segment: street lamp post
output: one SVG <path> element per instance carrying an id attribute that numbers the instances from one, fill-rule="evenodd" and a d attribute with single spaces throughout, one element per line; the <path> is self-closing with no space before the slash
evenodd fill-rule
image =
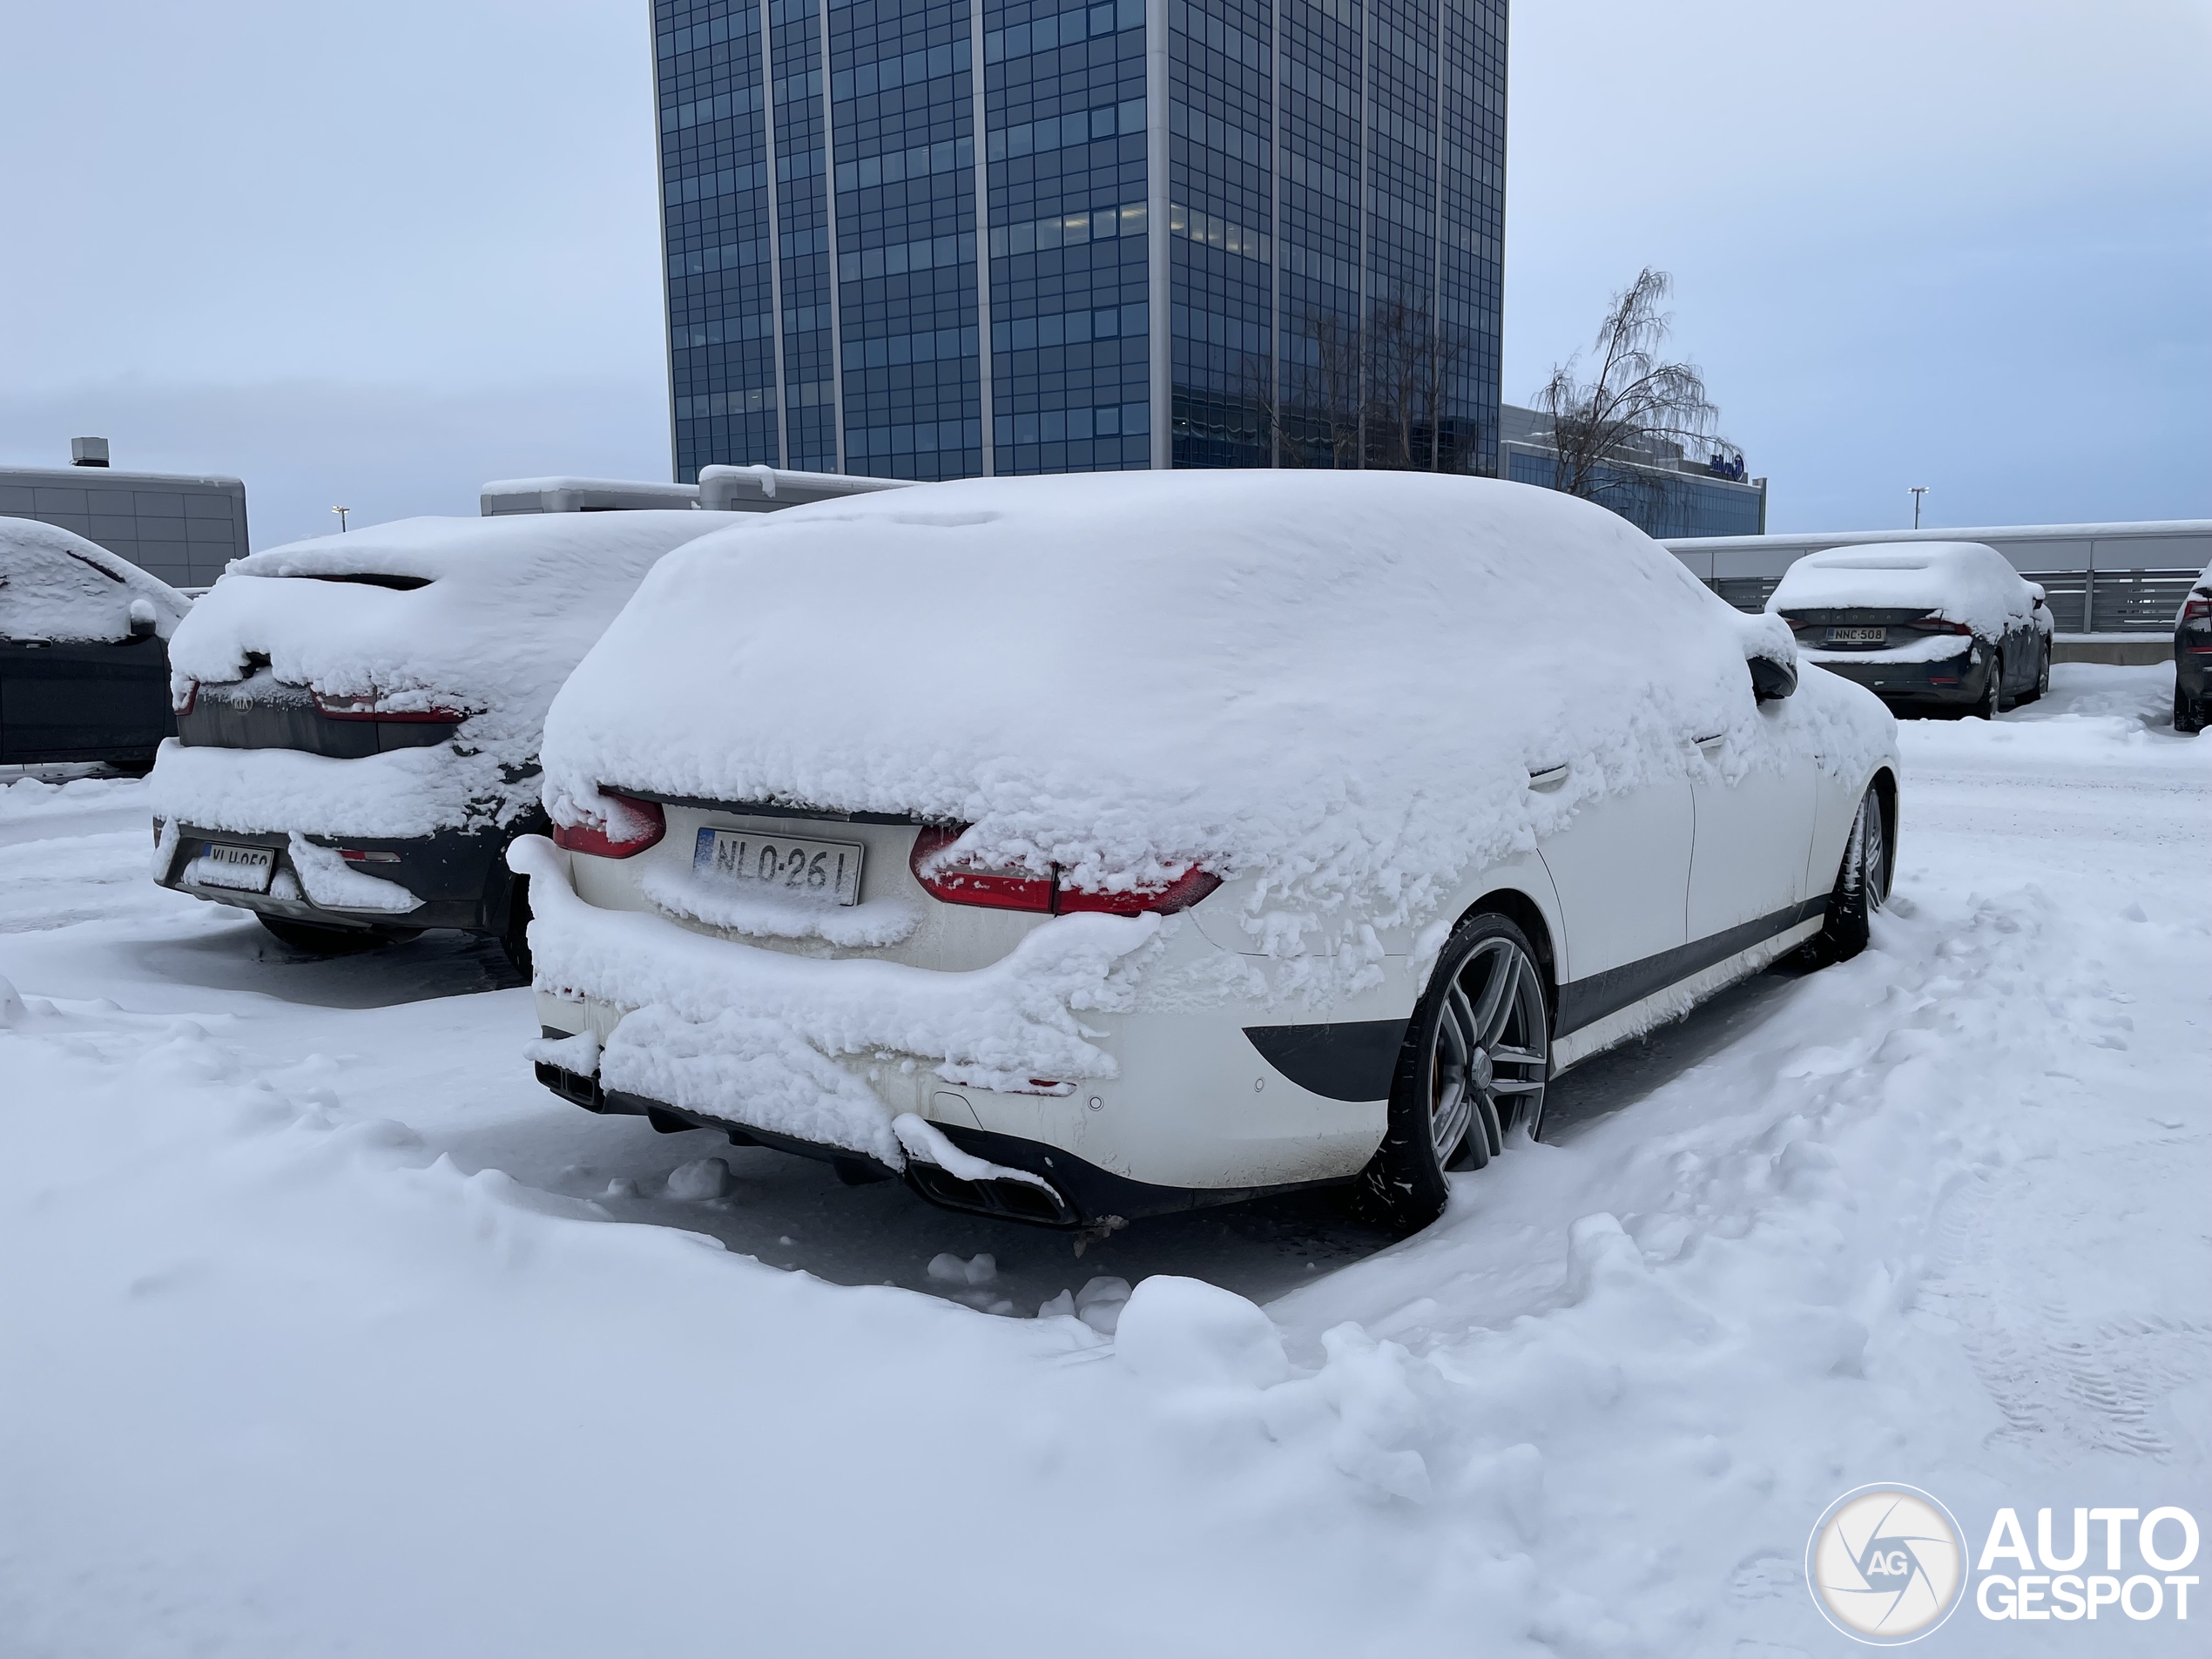
<path id="1" fill-rule="evenodd" d="M 1914 502 L 1914 523 L 1913 527 L 1916 530 L 1920 527 L 1922 498 L 1928 490 L 1926 486 L 1909 486 L 1909 493 L 1912 496 Z"/>
<path id="2" fill-rule="evenodd" d="M 347 519 L 350 510 L 349 506 L 334 505 L 330 510 L 341 518 L 341 535 L 347 529 Z"/>

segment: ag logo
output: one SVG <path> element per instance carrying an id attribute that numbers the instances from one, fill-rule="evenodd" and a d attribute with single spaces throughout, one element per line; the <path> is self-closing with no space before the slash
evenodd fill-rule
<path id="1" fill-rule="evenodd" d="M 1874 1645 L 1902 1645 L 1939 1627 L 1961 1601 L 1966 1577 L 1966 1551 L 1958 1525 L 1939 1500 L 1915 1487 L 1891 1483 L 1859 1487 L 1836 1501 L 1816 1524 L 1808 1545 L 1805 1577 L 1816 1603 L 1833 1625 L 1854 1639 Z"/>

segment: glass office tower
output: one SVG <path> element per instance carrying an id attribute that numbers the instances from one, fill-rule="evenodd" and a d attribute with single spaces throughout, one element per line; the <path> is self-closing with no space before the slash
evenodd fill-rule
<path id="1" fill-rule="evenodd" d="M 721 462 L 921 478 L 1172 466 L 1391 465 L 1494 472 L 1497 464 L 1507 0 L 1109 0 L 1069 9 L 1063 0 L 653 0 L 676 476 Z"/>

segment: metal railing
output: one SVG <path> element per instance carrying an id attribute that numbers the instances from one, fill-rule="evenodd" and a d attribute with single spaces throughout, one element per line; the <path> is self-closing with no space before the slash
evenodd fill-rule
<path id="1" fill-rule="evenodd" d="M 2200 573 L 2193 570 L 2082 570 L 2022 573 L 2026 580 L 2042 583 L 2058 633 L 2163 633 L 2170 631 L 2183 599 Z M 1755 613 L 1762 610 L 1781 580 L 1777 576 L 1709 577 L 1706 584 L 1737 610 Z"/>

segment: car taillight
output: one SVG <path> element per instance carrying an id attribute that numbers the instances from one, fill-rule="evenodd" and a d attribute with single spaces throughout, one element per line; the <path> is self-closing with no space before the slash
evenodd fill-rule
<path id="1" fill-rule="evenodd" d="M 1916 625 L 1932 632 L 1948 633 L 1963 636 L 1971 636 L 1973 631 L 1968 624 L 1946 619 L 1935 614 L 1932 613 L 1921 618 Z"/>
<path id="2" fill-rule="evenodd" d="M 556 821 L 552 827 L 552 840 L 561 848 L 611 859 L 624 859 L 637 855 L 658 843 L 666 833 L 665 814 L 661 804 L 603 790 L 602 798 L 609 803 L 609 820 L 604 828 L 586 823 L 564 825 Z"/>
<path id="3" fill-rule="evenodd" d="M 319 691 L 311 693 L 316 708 L 324 718 L 342 720 L 361 720 L 385 723 L 433 723 L 456 724 L 466 718 L 465 711 L 438 707 L 419 710 L 391 709 L 381 705 L 378 692 L 361 696 L 327 694 Z"/>
<path id="4" fill-rule="evenodd" d="M 965 860 L 948 861 L 939 856 L 965 832 L 966 826 L 925 828 L 919 833 L 910 855 L 910 867 L 920 884 L 934 897 L 947 903 L 1049 914 L 1054 909 L 1054 880 L 1023 869 L 980 867 Z"/>
<path id="5" fill-rule="evenodd" d="M 1108 892 L 1090 892 L 1062 887 L 1055 891 L 1057 913 L 1095 912 L 1131 916 L 1147 913 L 1174 914 L 1197 903 L 1222 885 L 1219 876 L 1193 868 L 1163 888 Z"/>
<path id="6" fill-rule="evenodd" d="M 917 835 L 909 865 L 920 884 L 934 897 L 948 903 L 1045 914 L 1098 913 L 1130 916 L 1149 913 L 1174 914 L 1197 903 L 1221 886 L 1220 877 L 1193 868 L 1163 887 L 1114 892 L 1094 892 L 1062 886 L 1056 868 L 1047 877 L 1025 869 L 983 867 L 964 860 L 947 862 L 941 855 L 966 832 L 967 826 L 926 827 Z"/>
<path id="7" fill-rule="evenodd" d="M 2193 593 L 2185 601 L 2181 619 L 2182 623 L 2212 621 L 2212 596 Z"/>
<path id="8" fill-rule="evenodd" d="M 195 708 L 199 683 L 196 680 L 188 680 L 180 693 L 172 685 L 172 711 L 179 717 L 190 715 Z"/>

